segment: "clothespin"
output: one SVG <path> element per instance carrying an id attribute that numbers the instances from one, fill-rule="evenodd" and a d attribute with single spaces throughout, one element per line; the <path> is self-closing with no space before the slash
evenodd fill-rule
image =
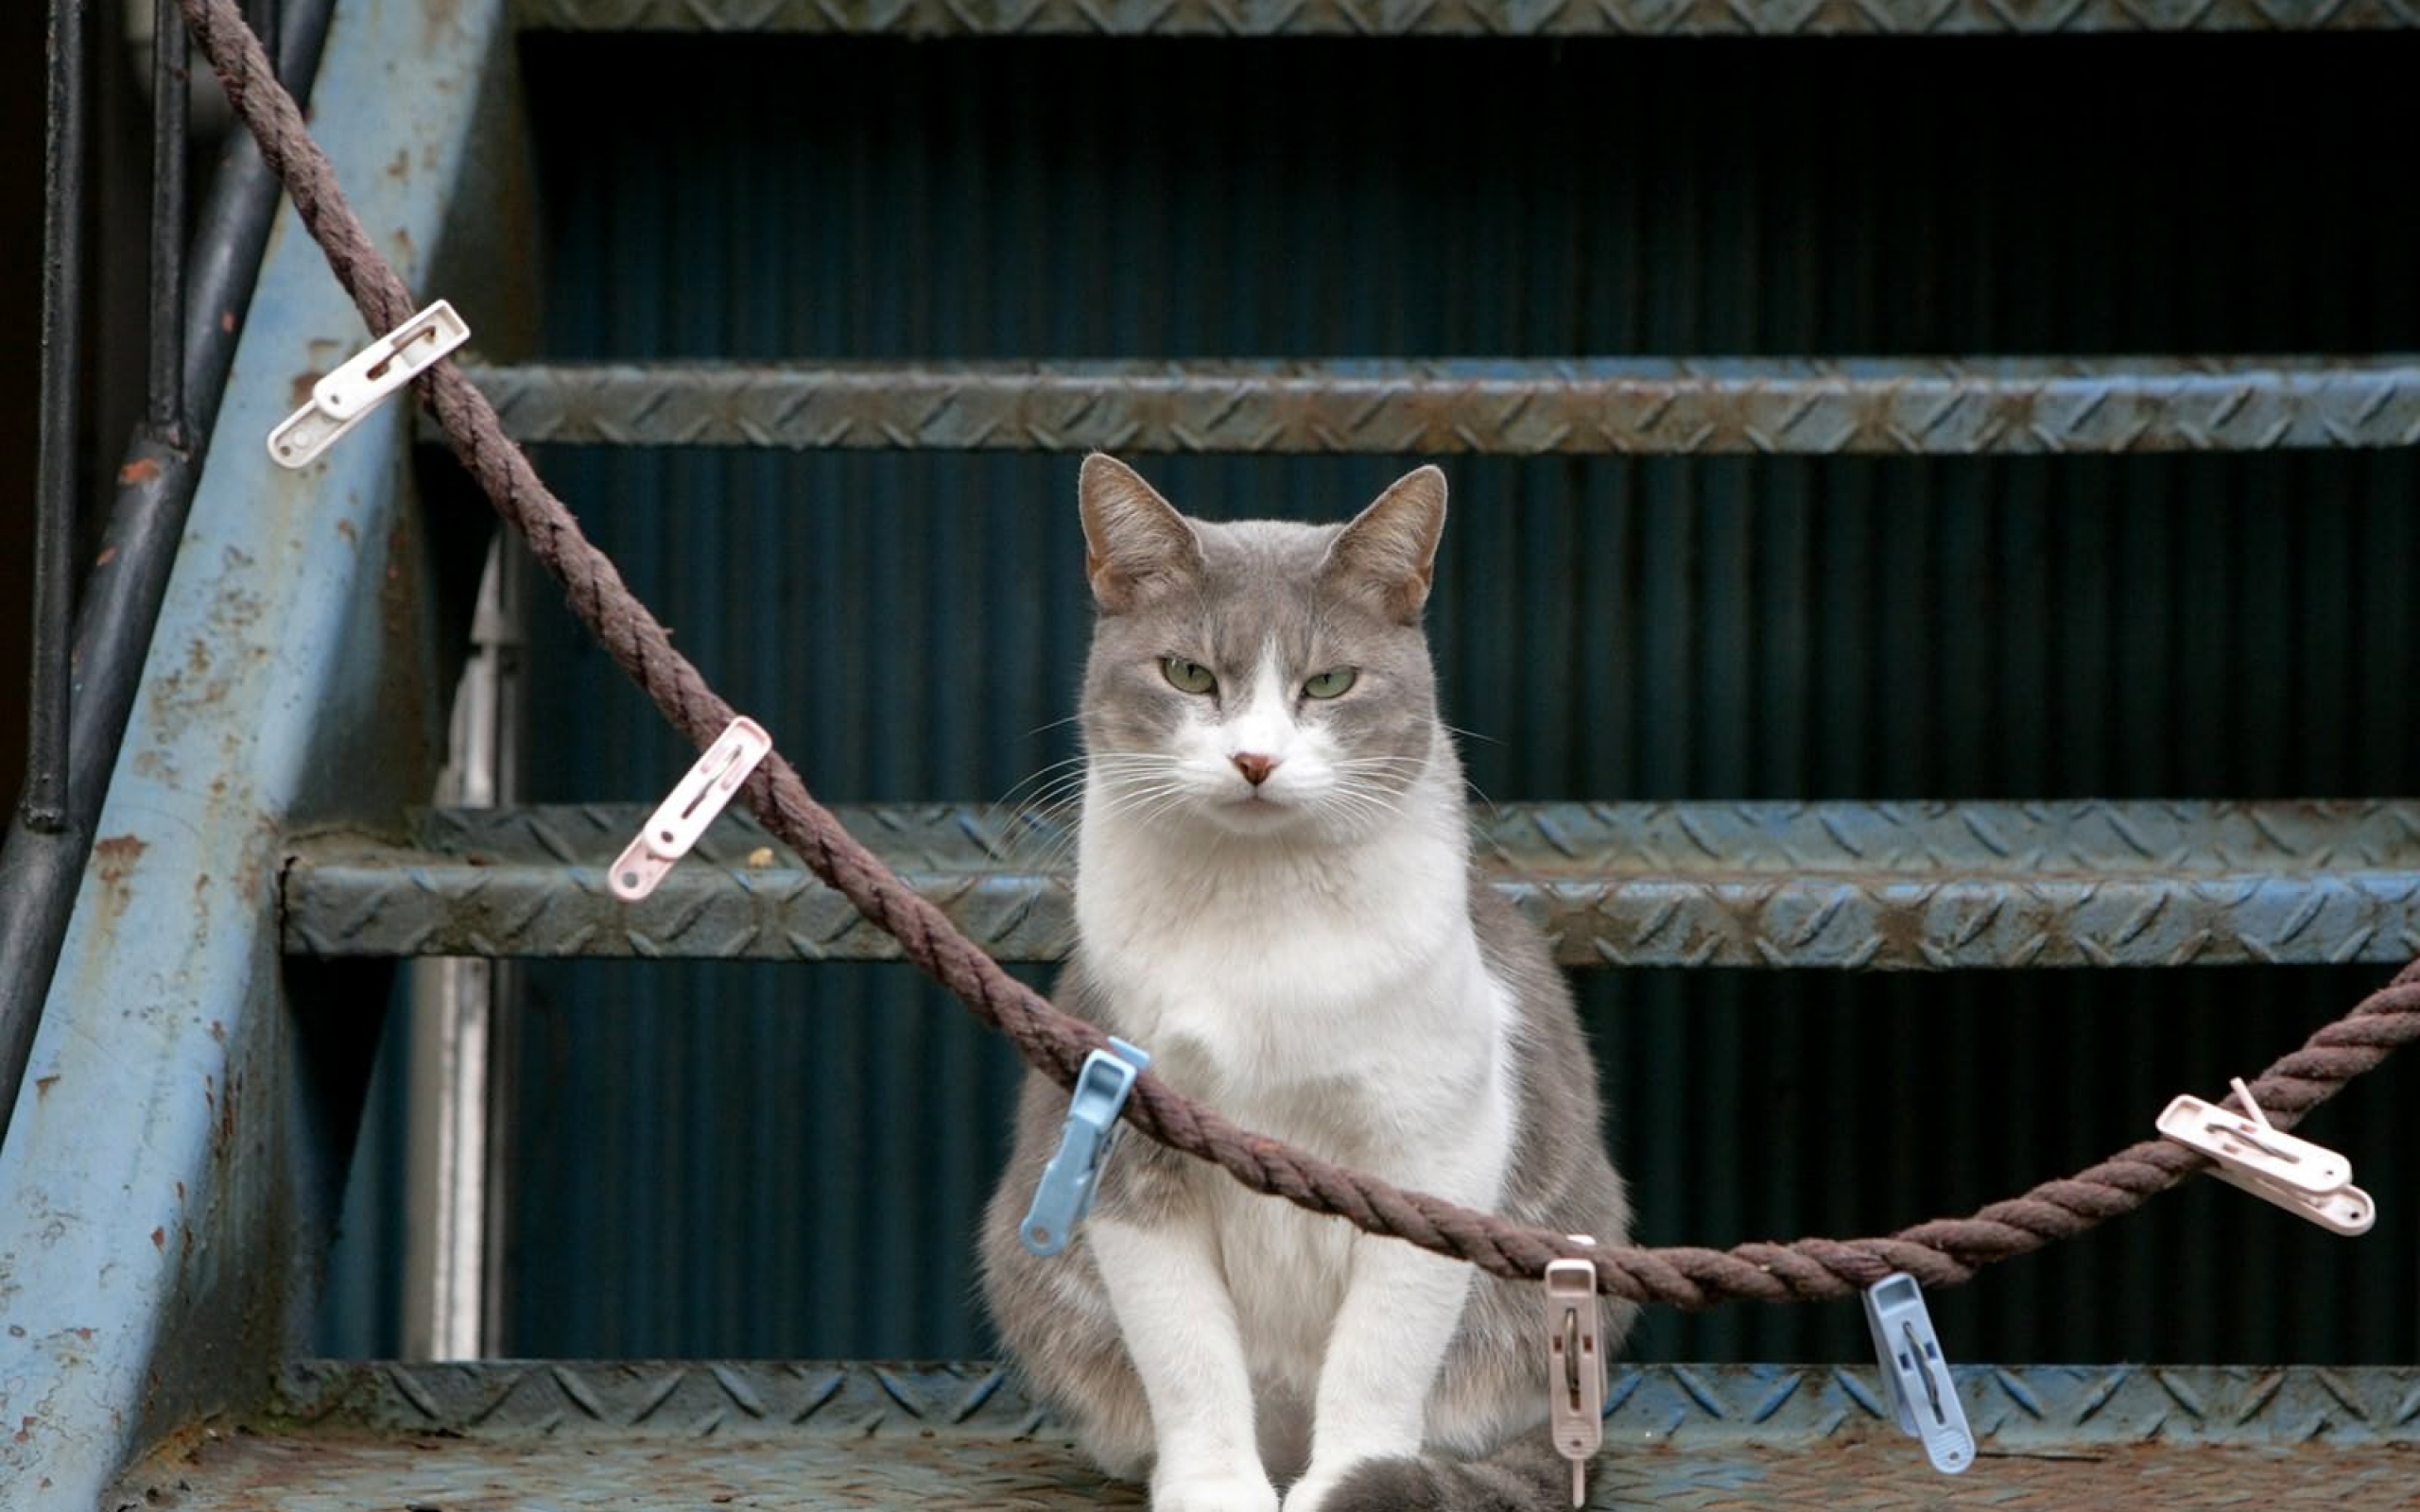
<path id="1" fill-rule="evenodd" d="M 311 400 L 268 433 L 268 448 L 272 460 L 290 469 L 305 468 L 378 405 L 468 339 L 470 330 L 446 301 L 439 300 L 313 385 Z"/>
<path id="2" fill-rule="evenodd" d="M 2374 1226 L 2377 1207 L 2366 1193 L 2351 1184 L 2350 1160 L 2325 1147 L 2274 1128 L 2239 1077 L 2229 1084 L 2246 1110 L 2241 1116 L 2187 1094 L 2176 1097 L 2158 1118 L 2160 1134 L 2209 1157 L 2217 1162 L 2213 1175 L 2342 1236 L 2359 1236 Z"/>
<path id="3" fill-rule="evenodd" d="M 1587 1465 L 1602 1446 L 1605 1376 L 1595 1264 L 1582 1259 L 1550 1261 L 1545 1274 L 1550 1431 L 1558 1452 L 1570 1462 L 1573 1508 L 1585 1505 Z M 1594 1246 L 1592 1236 L 1571 1235 L 1572 1242 Z"/>
<path id="4" fill-rule="evenodd" d="M 1113 1037 L 1110 1051 L 1092 1051 L 1080 1070 L 1058 1150 L 1047 1164 L 1020 1228 L 1020 1238 L 1028 1250 L 1043 1257 L 1061 1254 L 1092 1204 L 1098 1178 L 1115 1142 L 1117 1120 L 1138 1074 L 1150 1063 L 1149 1053 Z"/>
<path id="5" fill-rule="evenodd" d="M 1944 1474 L 1961 1474 L 1972 1465 L 1976 1445 L 1917 1281 L 1906 1273 L 1894 1272 L 1866 1290 L 1861 1297 L 1879 1367 L 1899 1428 L 1921 1440 L 1932 1466 Z"/>
<path id="6" fill-rule="evenodd" d="M 753 721 L 741 716 L 731 723 L 697 761 L 613 865 L 608 885 L 616 896 L 631 902 L 646 898 L 691 848 L 773 747 L 769 734 Z"/>

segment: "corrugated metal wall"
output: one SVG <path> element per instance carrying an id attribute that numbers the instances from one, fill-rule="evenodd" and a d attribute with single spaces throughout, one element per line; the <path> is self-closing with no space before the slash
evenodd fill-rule
<path id="1" fill-rule="evenodd" d="M 2364 156 L 2405 134 L 2416 49 L 2399 38 L 1783 43 L 546 41 L 529 45 L 547 208 L 551 351 L 562 357 L 1449 355 L 2353 352 L 2420 349 L 2420 221 Z M 1462 459 L 1432 631 L 1474 781 L 1491 798 L 2299 796 L 2412 791 L 2413 466 L 2403 455 L 2217 460 Z M 983 1350 L 967 1238 L 998 1154 L 1012 1071 L 1006 1050 L 904 969 L 544 965 L 527 972 L 509 1348 L 528 1354 L 954 1355 Z M 1647 1241 L 1868 1232 L 1980 1204 L 2137 1138 L 2168 1095 L 2259 1066 L 2377 980 L 2376 971 L 2216 971 L 1897 977 L 1643 972 L 1582 979 Z M 560 453 L 541 464 L 726 695 L 766 718 L 824 799 L 996 798 L 1063 754 L 1086 620 L 1068 457 Z M 2196 1191 L 1935 1303 L 1961 1358 L 2374 1361 L 2420 1359 L 2420 1204 L 2394 1201 L 2372 1238 L 2338 1242 L 2223 1191 Z M 651 799 L 686 760 L 653 714 L 540 593 L 533 797 Z M 1180 504 L 1209 514 L 1341 515 L 1415 459 L 1140 458 Z M 1853 1307 L 1654 1316 L 1637 1350 L 1664 1358 L 1855 1359 L 1866 1349 Z M 2420 1138 L 2412 1067 L 2390 1067 L 2317 1125 L 2388 1178 Z"/>

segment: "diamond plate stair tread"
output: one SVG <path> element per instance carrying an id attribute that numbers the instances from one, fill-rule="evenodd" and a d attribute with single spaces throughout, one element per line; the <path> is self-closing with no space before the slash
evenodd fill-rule
<path id="1" fill-rule="evenodd" d="M 1262 36 L 1284 35 L 1746 35 L 2047 33 L 2400 27 L 2420 25 L 2420 7 L 2408 0 L 515 0 L 515 19 L 529 29 L 889 33 L 925 36 L 1047 34 Z"/>
<path id="2" fill-rule="evenodd" d="M 989 1364 L 706 1362 L 493 1362 L 455 1364 L 304 1361 L 285 1367 L 273 1409 L 256 1424 L 188 1434 L 121 1477 L 118 1503 L 213 1512 L 329 1512 L 413 1507 L 457 1512 L 561 1512 L 588 1507 L 813 1509 L 964 1504 L 1028 1508 L 1142 1507 L 1142 1495 L 1095 1473 L 1003 1369 Z M 1871 1368 L 1765 1366 L 1617 1366 L 1608 1386 L 1607 1452 L 1591 1480 L 1597 1508 L 1999 1507 L 2409 1506 L 2420 1481 L 2420 1367 L 1963 1366 L 1956 1376 L 1982 1452 L 1974 1470 L 1953 1482 L 1930 1471 L 1916 1445 L 1886 1423 Z"/>
<path id="3" fill-rule="evenodd" d="M 2325 803 L 1506 804 L 1474 813 L 1486 871 L 1552 938 L 1564 964 L 1920 968 L 2402 961 L 2420 952 L 2420 802 L 2364 800 Z M 646 816 L 638 804 L 424 813 L 406 846 L 339 833 L 295 839 L 284 881 L 285 948 L 313 955 L 672 956 L 768 959 L 896 959 L 897 948 L 745 816 L 727 815 L 646 903 L 627 906 L 608 892 L 604 869 Z M 994 954 L 1011 960 L 1055 960 L 1070 943 L 1070 835 L 1063 819 L 973 805 L 844 806 L 840 818 Z"/>
<path id="4" fill-rule="evenodd" d="M 747 364 L 734 363 L 538 364 L 472 369 L 517 441 L 551 444 L 1257 454 L 1881 454 L 1885 455 L 2088 454 L 2402 447 L 2420 443 L 2420 356 L 1880 361 L 1571 359 L 1567 360 Z"/>
<path id="5" fill-rule="evenodd" d="M 132 1504 L 201 1512 L 558 1512 L 608 1507 L 629 1512 L 825 1512 L 829 1509 L 967 1507 L 1053 1509 L 1146 1507 L 1140 1488 L 1107 1482 L 1063 1444 L 1014 1440 L 706 1441 L 511 1442 L 278 1434 L 222 1437 L 145 1466 L 125 1483 Z M 1873 1439 L 1793 1451 L 1646 1449 L 1603 1456 L 1591 1478 L 1590 1507 L 1689 1512 L 1837 1512 L 1850 1507 L 2159 1508 L 2164 1512 L 2226 1507 L 2410 1509 L 2420 1481 L 2420 1447 L 2251 1449 L 2151 1444 L 2042 1455 L 1987 1455 L 1954 1482 L 1931 1471 L 1913 1440 Z"/>

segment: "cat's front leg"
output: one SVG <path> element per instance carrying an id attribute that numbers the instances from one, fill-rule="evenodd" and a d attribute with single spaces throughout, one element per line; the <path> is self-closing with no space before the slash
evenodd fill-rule
<path id="1" fill-rule="evenodd" d="M 1285 1512 L 1316 1512 L 1355 1467 L 1373 1459 L 1418 1456 L 1422 1447 L 1427 1399 L 1455 1334 L 1471 1284 L 1471 1268 L 1392 1238 L 1357 1235 L 1346 1296 L 1333 1325 L 1319 1378 L 1309 1465 L 1284 1499 Z"/>
<path id="2" fill-rule="evenodd" d="M 1157 1454 L 1150 1484 L 1153 1512 L 1278 1512 L 1279 1499 L 1258 1454 L 1251 1380 L 1235 1307 L 1217 1259 L 1214 1237 L 1206 1222 L 1181 1219 L 1146 1228 L 1096 1214 L 1087 1237 L 1150 1408 Z"/>

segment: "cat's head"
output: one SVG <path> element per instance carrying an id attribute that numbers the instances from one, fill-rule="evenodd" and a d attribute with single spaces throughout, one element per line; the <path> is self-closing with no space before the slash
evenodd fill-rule
<path id="1" fill-rule="evenodd" d="M 1432 666 L 1420 623 L 1445 515 L 1446 482 L 1434 466 L 1408 473 L 1345 525 L 1187 519 L 1127 466 L 1097 454 L 1081 468 L 1080 500 L 1090 582 L 1099 610 L 1086 676 L 1081 716 L 1097 800 L 1116 814 L 1161 826 L 1206 825 L 1232 834 L 1340 838 L 1374 830 L 1403 811 L 1405 794 L 1449 756 L 1438 735 Z"/>

